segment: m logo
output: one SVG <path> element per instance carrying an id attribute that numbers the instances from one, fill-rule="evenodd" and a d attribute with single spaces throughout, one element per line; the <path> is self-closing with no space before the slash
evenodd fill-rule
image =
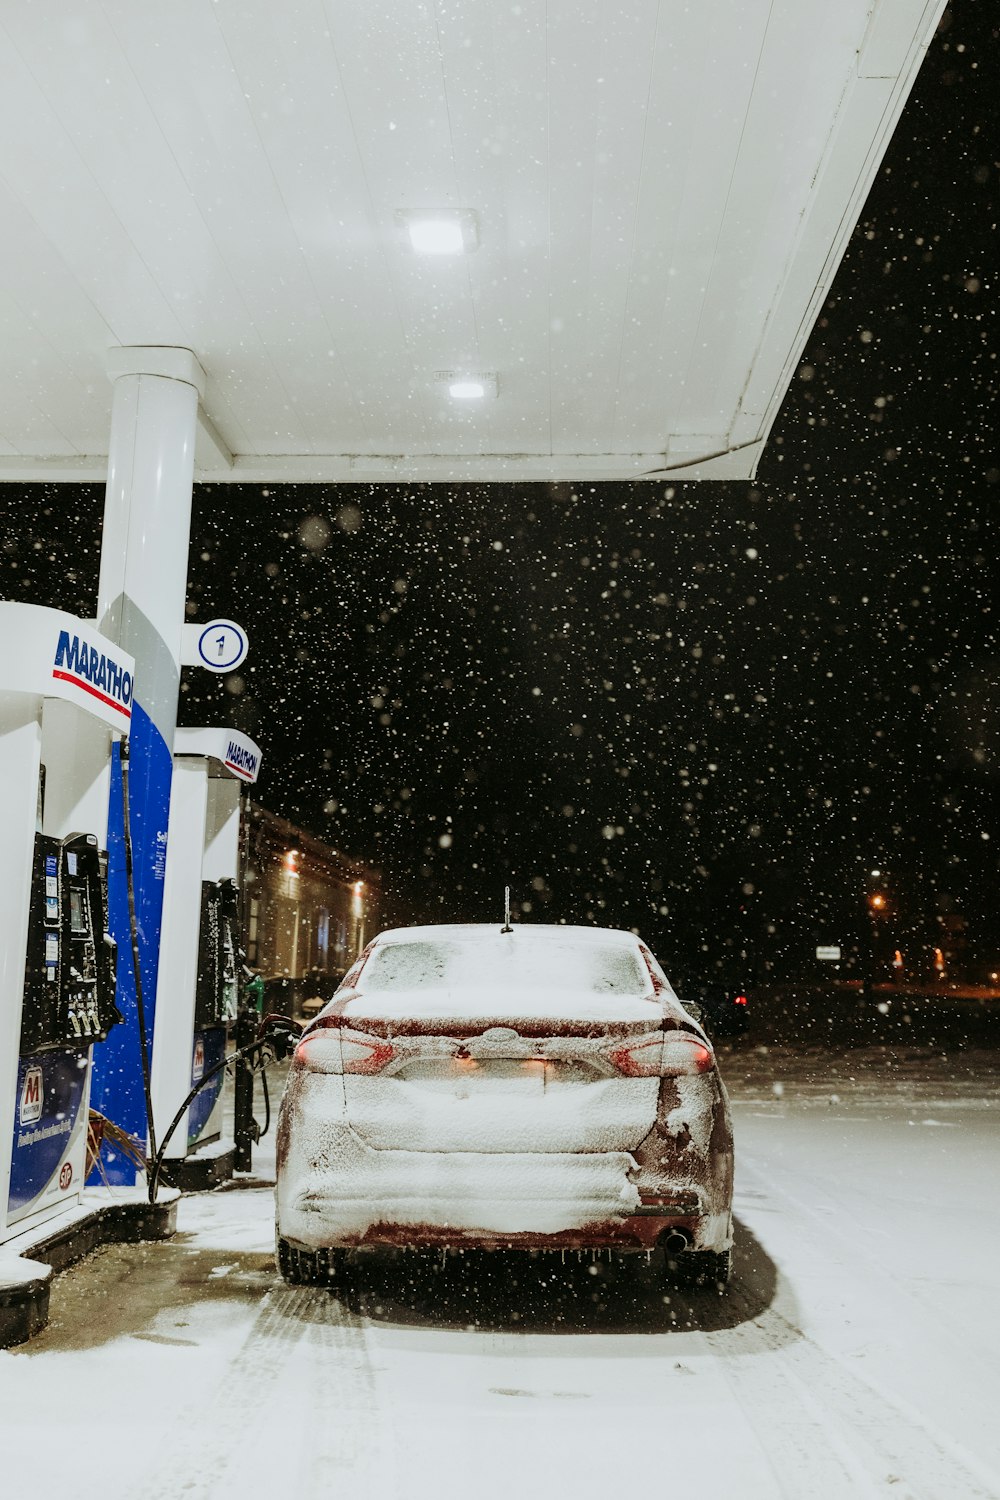
<path id="1" fill-rule="evenodd" d="M 42 1070 L 39 1066 L 31 1066 L 26 1071 L 22 1087 L 19 1109 L 19 1121 L 22 1126 L 37 1121 L 41 1118 L 44 1096 L 44 1090 Z"/>

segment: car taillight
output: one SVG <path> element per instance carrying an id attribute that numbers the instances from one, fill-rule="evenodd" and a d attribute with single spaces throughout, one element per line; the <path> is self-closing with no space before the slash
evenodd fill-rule
<path id="1" fill-rule="evenodd" d="M 608 1055 L 610 1060 L 619 1072 L 630 1077 L 660 1076 L 664 1039 L 662 1033 L 654 1037 L 644 1037 L 632 1042 L 613 1048 Z"/>
<path id="2" fill-rule="evenodd" d="M 740 994 L 735 997 L 734 1002 L 736 1006 L 744 1007 L 748 1005 L 748 999 L 746 995 Z"/>
<path id="3" fill-rule="evenodd" d="M 374 1074 L 383 1070 L 395 1055 L 392 1045 L 386 1041 L 361 1033 L 343 1029 L 340 1034 L 343 1064 L 343 1072 L 351 1074 Z"/>
<path id="4" fill-rule="evenodd" d="M 342 1073 L 342 1063 L 339 1036 L 336 1031 L 323 1029 L 306 1035 L 296 1045 L 293 1056 L 294 1063 L 315 1072 L 337 1074 Z"/>
<path id="5" fill-rule="evenodd" d="M 390 1043 L 363 1033 L 337 1028 L 324 1028 L 308 1034 L 297 1045 L 294 1053 L 295 1061 L 311 1071 L 333 1074 L 375 1074 L 384 1069 L 394 1056 L 394 1050 Z"/>
<path id="6" fill-rule="evenodd" d="M 667 1076 L 692 1076 L 707 1073 L 715 1065 L 712 1049 L 697 1037 L 688 1033 L 676 1033 L 642 1038 L 613 1048 L 608 1054 L 609 1059 L 620 1073 L 630 1077 Z"/>
<path id="7" fill-rule="evenodd" d="M 699 1038 L 688 1033 L 678 1033 L 673 1035 L 668 1035 L 664 1042 L 662 1070 L 663 1076 L 688 1076 L 704 1074 L 710 1071 L 714 1065 L 714 1055 L 711 1048 Z"/>

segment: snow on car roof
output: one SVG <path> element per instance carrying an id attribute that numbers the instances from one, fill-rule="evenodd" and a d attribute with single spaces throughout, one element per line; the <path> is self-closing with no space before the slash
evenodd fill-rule
<path id="1" fill-rule="evenodd" d="M 507 936 L 541 942 L 565 940 L 568 936 L 575 942 L 592 942 L 604 945 L 615 944 L 634 947 L 639 941 L 637 935 L 629 931 L 577 925 L 515 923 Z M 382 932 L 373 940 L 379 943 L 440 940 L 476 942 L 486 935 L 500 933 L 504 927 L 501 921 L 493 923 L 437 924 L 391 929 Z"/>
<path id="2" fill-rule="evenodd" d="M 394 930 L 374 941 L 356 982 L 366 995 L 383 991 L 453 990 L 471 995 L 490 994 L 490 1006 L 499 1005 L 498 994 L 518 994 L 523 1005 L 526 989 L 564 993 L 649 996 L 655 987 L 636 938 L 627 932 L 548 925 L 540 927 L 526 926 L 506 930 L 494 924 L 445 924 Z"/>

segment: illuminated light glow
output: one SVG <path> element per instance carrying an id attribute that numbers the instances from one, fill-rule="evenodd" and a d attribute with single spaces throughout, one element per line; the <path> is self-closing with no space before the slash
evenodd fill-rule
<path id="1" fill-rule="evenodd" d="M 433 382 L 454 401 L 465 403 L 487 402 L 497 399 L 499 394 L 499 380 L 497 371 L 461 367 L 454 369 L 434 371 Z"/>
<path id="2" fill-rule="evenodd" d="M 431 255 L 455 255 L 462 254 L 465 248 L 461 225 L 458 221 L 441 218 L 410 219 L 408 229 L 411 246 L 417 253 Z"/>
<path id="3" fill-rule="evenodd" d="M 344 1031 L 341 1035 L 341 1044 L 344 1073 L 371 1075 L 382 1071 L 395 1055 L 391 1044 L 376 1038 Z"/>
<path id="4" fill-rule="evenodd" d="M 711 1049 L 690 1033 L 681 1033 L 639 1038 L 635 1042 L 625 1043 L 612 1049 L 608 1054 L 609 1059 L 619 1072 L 629 1077 L 668 1076 L 690 1076 L 706 1073 L 713 1067 L 714 1059 Z"/>
<path id="5" fill-rule="evenodd" d="M 382 1071 L 396 1054 L 390 1043 L 364 1033 L 328 1029 L 324 1029 L 306 1034 L 297 1044 L 294 1053 L 295 1062 L 309 1071 L 330 1074 L 354 1074 L 371 1075 Z"/>
<path id="6" fill-rule="evenodd" d="M 629 1077 L 656 1076 L 660 1075 L 663 1044 L 663 1035 L 614 1048 L 608 1055 L 610 1060 L 618 1071 Z"/>
<path id="7" fill-rule="evenodd" d="M 714 1060 L 711 1049 L 695 1037 L 684 1034 L 667 1038 L 664 1045 L 661 1072 L 665 1075 L 689 1075 L 706 1073 L 712 1068 Z"/>
<path id="8" fill-rule="evenodd" d="M 458 256 L 474 251 L 478 245 L 478 231 L 476 215 L 472 210 L 426 209 L 399 212 L 397 219 L 405 228 L 410 247 L 416 254 L 440 257 Z"/>
<path id="9" fill-rule="evenodd" d="M 748 1000 L 747 996 L 740 994 L 735 997 L 734 1002 L 735 1006 L 748 1006 Z"/>

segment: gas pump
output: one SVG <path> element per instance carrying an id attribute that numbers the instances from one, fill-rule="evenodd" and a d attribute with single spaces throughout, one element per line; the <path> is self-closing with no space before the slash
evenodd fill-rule
<path id="1" fill-rule="evenodd" d="M 242 943 L 239 881 L 242 789 L 256 782 L 261 760 L 261 749 L 245 736 L 231 729 L 179 728 L 175 731 L 173 787 L 167 845 L 158 1001 L 153 1042 L 152 1089 L 155 1119 L 162 1124 L 170 1120 L 192 1087 L 224 1060 L 230 1027 L 236 1018 Z M 193 1100 L 165 1150 L 165 1170 L 172 1181 L 179 1186 L 207 1185 L 231 1175 L 234 1146 L 223 1138 L 223 1075 L 221 1071 Z"/>
<path id="2" fill-rule="evenodd" d="M 47 607 L 1 602 L 0 613 L 0 975 L 0 1242 L 79 1203 L 84 1183 L 92 1050 L 121 1018 L 115 1005 L 116 951 L 108 932 L 106 841 L 112 740 L 129 736 L 135 661 L 101 635 L 93 624 Z"/>
<path id="3" fill-rule="evenodd" d="M 238 969 L 242 954 L 238 889 L 234 878 L 214 881 L 203 881 L 192 1052 L 191 1085 L 223 1058 L 230 1025 L 237 1019 Z M 208 1086 L 196 1097 L 190 1108 L 187 1134 L 189 1150 L 219 1141 L 222 1130 L 222 1078 L 220 1074 L 216 1084 Z"/>
<path id="4" fill-rule="evenodd" d="M 38 832 L 35 841 L 20 1039 L 21 1056 L 105 1040 L 109 1030 L 122 1019 L 114 1003 L 118 947 L 108 932 L 107 889 L 107 857 L 93 834 L 77 834 L 61 840 Z"/>
<path id="5" fill-rule="evenodd" d="M 240 926 L 239 893 L 235 879 L 223 879 L 216 881 L 203 881 L 194 1032 L 226 1025 L 235 1020 L 237 1009 L 239 956 L 242 948 Z"/>

